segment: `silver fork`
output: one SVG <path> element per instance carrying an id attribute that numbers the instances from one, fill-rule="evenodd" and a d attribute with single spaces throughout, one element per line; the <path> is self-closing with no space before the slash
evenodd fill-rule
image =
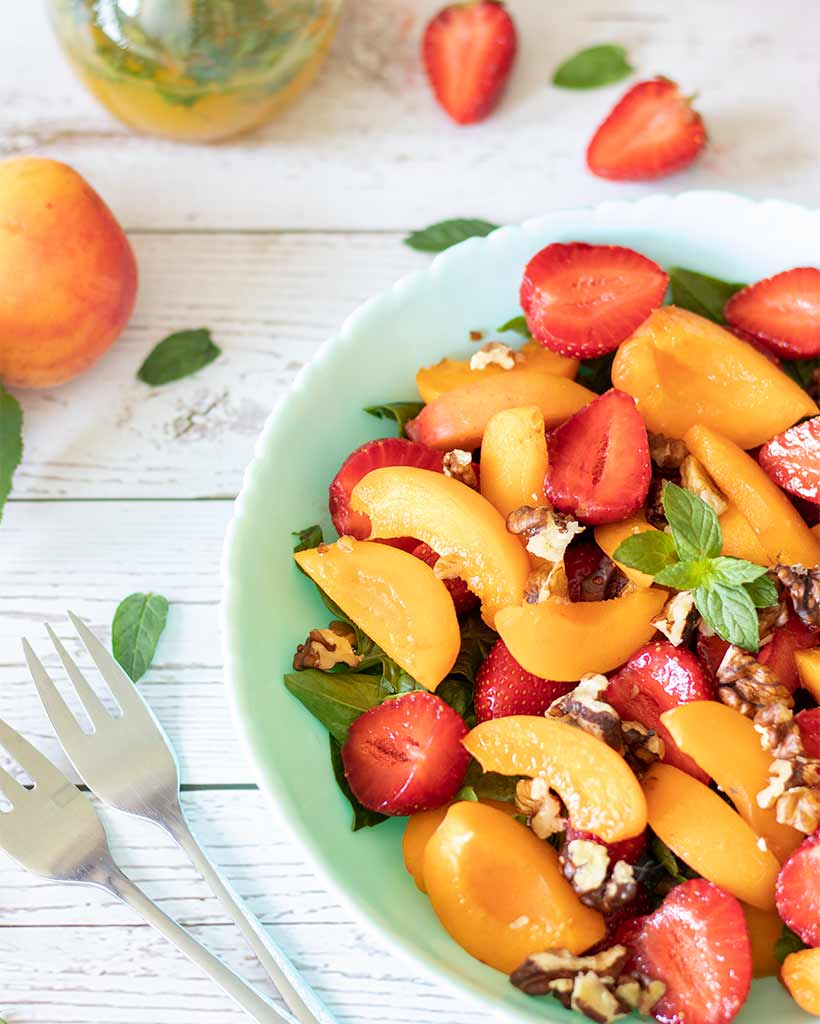
<path id="1" fill-rule="evenodd" d="M 334 1024 L 333 1017 L 291 963 L 282 949 L 269 937 L 213 867 L 188 826 L 180 801 L 178 764 L 169 740 L 135 685 L 101 643 L 74 613 L 67 614 L 121 711 L 120 717 L 111 716 L 50 626 L 46 626 L 55 649 L 95 731 L 85 733 L 26 639 L 22 642 L 28 665 L 42 702 L 66 754 L 91 791 L 112 808 L 155 822 L 167 831 L 187 855 L 231 916 L 300 1024 Z"/>
<path id="2" fill-rule="evenodd" d="M 26 869 L 43 877 L 59 881 L 95 886 L 109 892 L 128 905 L 214 980 L 259 1024 L 294 1024 L 290 1014 L 280 1013 L 172 919 L 163 913 L 115 864 L 100 818 L 90 801 L 63 773 L 4 721 L 0 720 L 0 744 L 35 783 L 31 791 L 0 767 L 0 791 L 12 808 L 0 814 L 0 847 Z"/>

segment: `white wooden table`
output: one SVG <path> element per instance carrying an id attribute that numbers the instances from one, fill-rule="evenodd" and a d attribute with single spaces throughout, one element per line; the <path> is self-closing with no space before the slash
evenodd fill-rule
<path id="1" fill-rule="evenodd" d="M 672 8 L 665 0 L 575 0 L 570 4 L 509 0 L 521 31 L 522 50 L 508 94 L 496 115 L 484 125 L 458 130 L 432 104 L 416 58 L 420 28 L 438 0 L 353 0 L 326 70 L 312 90 L 273 125 L 239 142 L 212 148 L 188 147 L 132 135 L 100 109 L 71 76 L 51 38 L 39 0 L 17 0 L 0 17 L 0 155 L 35 153 L 69 161 L 90 179 L 129 230 L 142 278 L 136 313 L 124 336 L 92 371 L 60 390 L 20 393 L 25 415 L 25 454 L 0 531 L 0 713 L 55 757 L 61 758 L 23 667 L 19 639 L 24 632 L 45 652 L 42 622 L 50 620 L 67 636 L 62 612 L 71 607 L 105 633 L 118 600 L 133 591 L 155 589 L 173 603 L 154 667 L 141 685 L 177 747 L 183 766 L 187 808 L 215 860 L 343 1021 L 425 1024 L 491 1020 L 421 978 L 329 895 L 282 824 L 271 819 L 240 751 L 226 709 L 217 626 L 220 548 L 234 497 L 265 415 L 318 345 L 358 303 L 426 260 L 400 243 L 404 230 L 457 214 L 511 222 L 553 208 L 645 194 L 650 187 L 611 185 L 584 172 L 583 145 L 623 87 L 571 94 L 548 85 L 555 63 L 585 44 L 621 41 L 643 75 L 666 73 L 698 96 L 713 142 L 695 168 L 660 185 L 670 191 L 709 186 L 820 204 L 820 62 L 815 51 L 820 9 L 801 0 L 692 0 Z M 0 1013 L 11 1022 L 130 1024 L 214 1024 L 243 1019 L 212 985 L 130 913 L 98 894 L 34 881 L 4 859 L 0 863 Z M 262 983 L 261 971 L 189 865 L 155 829 L 108 815 L 123 867 L 164 907 L 251 979 Z M 135 369 L 156 341 L 173 329 L 209 325 L 225 355 L 200 375 L 153 392 L 135 380 Z"/>

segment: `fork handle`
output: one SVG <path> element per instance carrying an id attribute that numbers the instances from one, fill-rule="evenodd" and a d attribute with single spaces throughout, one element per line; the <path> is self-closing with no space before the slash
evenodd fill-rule
<path id="1" fill-rule="evenodd" d="M 181 808 L 179 817 L 163 823 L 174 839 L 187 855 L 240 930 L 287 1005 L 300 1024 L 336 1024 L 335 1019 L 290 961 L 286 954 L 264 930 L 257 920 L 245 907 L 243 903 L 213 866 L 192 832 Z"/>
<path id="2" fill-rule="evenodd" d="M 150 925 L 161 933 L 206 974 L 210 976 L 247 1014 L 260 1024 L 294 1024 L 290 1014 L 280 1012 L 254 991 L 251 987 L 172 919 L 168 916 L 125 875 L 117 868 L 113 868 L 106 879 L 105 887 L 130 907 Z"/>

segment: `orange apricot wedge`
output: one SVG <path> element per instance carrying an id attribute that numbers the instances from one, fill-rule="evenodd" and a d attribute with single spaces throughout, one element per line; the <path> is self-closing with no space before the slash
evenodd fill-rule
<path id="1" fill-rule="evenodd" d="M 499 512 L 505 519 L 513 511 L 523 505 L 545 505 L 544 483 L 547 467 L 547 449 L 543 412 L 536 406 L 525 406 L 499 411 L 487 423 L 482 443 L 480 485 L 482 494 Z"/>
<path id="2" fill-rule="evenodd" d="M 773 564 L 748 520 L 738 510 L 734 504 L 730 503 L 726 509 L 719 518 L 722 536 L 722 555 L 744 559 L 759 565 L 769 566 Z"/>
<path id="3" fill-rule="evenodd" d="M 525 343 L 517 354 L 520 359 L 510 370 L 493 363 L 481 369 L 472 369 L 469 359 L 444 359 L 432 366 L 421 368 L 416 375 L 416 383 L 420 396 L 425 403 L 431 402 L 445 393 L 493 376 L 504 374 L 515 374 L 525 371 L 550 374 L 574 379 L 579 367 L 579 360 L 562 356 L 531 340 Z"/>
<path id="4" fill-rule="evenodd" d="M 387 467 L 371 471 L 357 483 L 351 494 L 351 507 L 369 516 L 373 538 L 413 537 L 433 548 L 481 599 L 483 617 L 491 626 L 497 609 L 521 601 L 530 566 L 528 557 L 518 538 L 507 532 L 505 520 L 484 497 L 458 481 L 436 472 L 410 467 Z"/>
<path id="5" fill-rule="evenodd" d="M 820 649 L 816 648 L 793 651 L 801 686 L 807 690 L 816 701 L 820 702 Z"/>
<path id="6" fill-rule="evenodd" d="M 424 856 L 424 883 L 434 911 L 451 937 L 471 955 L 506 975 L 517 969 L 531 952 L 557 946 L 579 954 L 604 938 L 605 927 L 602 915 L 582 904 L 562 874 L 556 851 L 522 824 L 497 809 L 475 802 L 458 802 L 449 809 L 444 820 L 427 841 Z"/>
<path id="7" fill-rule="evenodd" d="M 523 370 L 518 372 L 503 372 L 442 394 L 424 407 L 417 417 L 407 422 L 406 433 L 411 439 L 437 449 L 448 450 L 456 448 L 471 450 L 480 446 L 487 423 L 500 410 L 535 404 L 541 411 L 548 429 L 563 422 L 596 397 L 592 392 L 566 377 Z"/>
<path id="8" fill-rule="evenodd" d="M 612 384 L 634 397 L 649 431 L 681 439 L 689 428 L 699 423 L 719 429 L 744 449 L 759 445 L 806 416 L 817 414 L 817 407 L 807 393 L 760 352 L 722 327 L 694 313 L 672 306 L 658 308 L 618 350 L 612 369 Z"/>
<path id="9" fill-rule="evenodd" d="M 654 588 L 635 590 L 613 600 L 592 602 L 564 603 L 550 601 L 541 603 L 504 607 L 495 616 L 495 626 L 513 656 L 527 671 L 544 678 L 560 681 L 574 681 L 589 673 L 605 673 L 623 664 L 635 650 L 650 639 L 656 630 L 651 621 L 661 612 L 668 596 L 665 590 Z"/>
<path id="10" fill-rule="evenodd" d="M 485 770 L 507 775 L 543 776 L 563 800 L 575 828 L 596 834 L 606 842 L 614 842 L 640 834 L 645 829 L 647 820 L 646 803 L 640 784 L 625 760 L 602 740 L 559 719 L 540 716 L 518 715 L 489 720 L 474 727 L 462 742 Z"/>
<path id="11" fill-rule="evenodd" d="M 781 865 L 771 851 L 759 849 L 757 834 L 719 795 L 688 774 L 670 765 L 656 762 L 647 773 L 643 781 L 647 801 L 649 825 L 672 852 L 698 873 L 742 901 L 764 910 L 771 910 L 775 904 L 775 883 Z"/>
<path id="12" fill-rule="evenodd" d="M 599 547 L 611 558 L 621 542 L 629 536 L 656 529 L 647 522 L 644 511 L 640 511 L 619 522 L 595 526 L 594 537 Z M 653 577 L 616 561 L 617 565 L 630 581 L 640 588 L 649 588 L 653 582 Z"/>
<path id="13" fill-rule="evenodd" d="M 750 524 L 771 563 L 801 564 L 807 567 L 820 566 L 820 543 L 791 503 L 755 460 L 730 439 L 705 425 L 697 425 L 688 430 L 684 439 L 690 451 L 702 464 L 721 490 Z"/>
<path id="14" fill-rule="evenodd" d="M 775 944 L 782 934 L 783 923 L 775 910 L 763 910 L 744 903 L 742 907 L 747 922 L 752 954 L 753 974 L 755 978 L 778 976 L 780 964 L 775 956 Z"/>
<path id="15" fill-rule="evenodd" d="M 370 637 L 398 664 L 424 687 L 433 691 L 451 669 L 459 652 L 461 641 L 459 626 L 452 600 L 444 584 L 426 563 L 402 550 L 389 546 L 344 537 L 335 543 L 295 553 L 294 558 L 303 571 Z"/>
<path id="16" fill-rule="evenodd" d="M 820 948 L 809 948 L 790 953 L 784 960 L 781 971 L 781 980 L 799 1007 L 816 1018 L 820 1016 Z"/>
<path id="17" fill-rule="evenodd" d="M 717 701 L 692 701 L 678 706 L 661 714 L 661 722 L 669 731 L 679 749 L 693 759 L 731 800 L 737 811 L 757 835 L 765 839 L 767 846 L 782 863 L 805 837 L 797 830 L 777 822 L 774 808 L 764 809 L 758 805 L 756 795 L 768 786 L 771 755 L 764 751 L 752 721 L 735 710 Z"/>

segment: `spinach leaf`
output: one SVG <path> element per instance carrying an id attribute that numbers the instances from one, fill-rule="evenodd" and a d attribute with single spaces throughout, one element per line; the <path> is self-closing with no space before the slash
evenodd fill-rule
<path id="1" fill-rule="evenodd" d="M 314 524 L 299 531 L 294 531 L 291 535 L 297 538 L 297 542 L 293 549 L 294 553 L 314 548 L 323 543 L 323 532 L 321 526 Z"/>
<path id="2" fill-rule="evenodd" d="M 379 675 L 349 672 L 330 672 L 317 669 L 308 669 L 286 674 L 284 678 L 285 686 L 325 727 L 340 744 L 344 743 L 350 724 L 364 712 L 380 704 L 390 691 L 386 690 Z"/>
<path id="3" fill-rule="evenodd" d="M 424 407 L 424 403 L 419 401 L 401 401 L 366 407 L 364 411 L 372 416 L 387 419 L 394 419 L 398 427 L 398 436 L 405 437 L 405 426 L 408 421 L 416 417 Z"/>
<path id="4" fill-rule="evenodd" d="M 115 658 L 133 681 L 137 682 L 150 667 L 158 642 L 166 624 L 169 605 L 165 597 L 152 593 L 133 593 L 123 600 L 116 610 L 112 624 L 112 650 Z"/>
<path id="5" fill-rule="evenodd" d="M 668 270 L 673 304 L 693 312 L 722 325 L 726 323 L 723 313 L 724 306 L 730 297 L 746 285 L 740 283 L 728 282 L 694 271 L 679 267 L 672 267 Z"/>
<path id="6" fill-rule="evenodd" d="M 2 519 L 3 508 L 11 491 L 13 475 L 22 458 L 22 425 L 23 419 L 21 407 L 15 398 L 8 393 L 0 381 L 0 519 Z"/>
<path id="7" fill-rule="evenodd" d="M 514 332 L 528 339 L 532 337 L 524 314 L 512 318 L 497 328 L 497 333 Z"/>
<path id="8" fill-rule="evenodd" d="M 569 89 L 587 89 L 600 87 L 620 81 L 632 73 L 633 69 L 628 60 L 626 50 L 621 45 L 605 44 L 583 49 L 563 62 L 554 73 L 552 81 L 557 86 Z"/>
<path id="9" fill-rule="evenodd" d="M 172 334 L 160 341 L 144 361 L 137 373 L 138 379 L 151 386 L 160 386 L 187 377 L 211 363 L 221 354 L 220 348 L 213 343 L 209 328 L 183 330 Z"/>
<path id="10" fill-rule="evenodd" d="M 365 827 L 373 827 L 387 820 L 387 816 L 364 807 L 358 800 L 353 793 L 344 774 L 344 769 L 341 754 L 341 746 L 331 734 L 329 738 L 331 763 L 335 779 L 339 787 L 354 811 L 352 827 L 353 832 Z"/>
<path id="11" fill-rule="evenodd" d="M 576 378 L 578 383 L 598 394 L 602 394 L 612 387 L 611 373 L 615 352 L 582 361 Z"/>
<path id="12" fill-rule="evenodd" d="M 440 252 L 470 237 L 484 237 L 499 227 L 495 224 L 481 219 L 454 218 L 442 221 L 411 233 L 403 240 L 406 245 L 419 251 L 430 252 Z"/>

